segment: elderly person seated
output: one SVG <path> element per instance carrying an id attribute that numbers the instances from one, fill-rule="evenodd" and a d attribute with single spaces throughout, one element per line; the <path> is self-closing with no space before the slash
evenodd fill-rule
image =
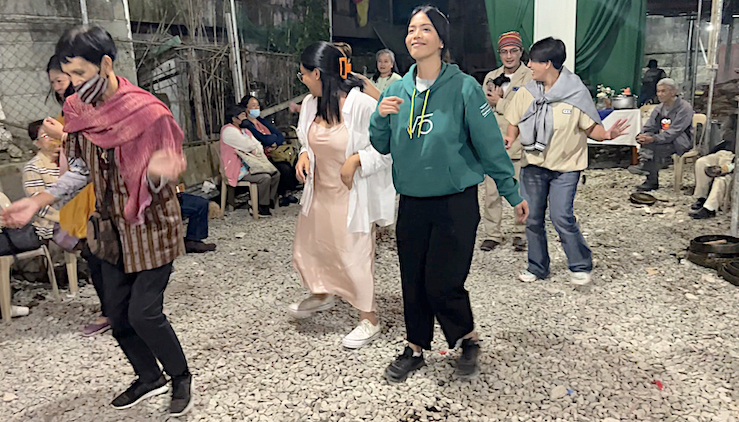
<path id="1" fill-rule="evenodd" d="M 43 191 L 47 188 L 55 185 L 60 176 L 59 163 L 59 156 L 61 145 L 60 141 L 49 137 L 42 129 L 43 119 L 29 124 L 28 129 L 28 134 L 39 151 L 23 168 L 23 185 L 25 193 L 30 196 Z M 47 240 L 53 237 L 55 223 L 59 223 L 60 219 L 58 210 L 49 205 L 39 210 L 33 221 L 37 233 L 40 239 Z"/>
<path id="2" fill-rule="evenodd" d="M 236 186 L 238 181 L 242 180 L 257 184 L 258 193 L 258 215 L 264 217 L 272 216 L 269 208 L 274 208 L 277 200 L 277 191 L 280 180 L 280 173 L 268 159 L 264 152 L 262 144 L 246 129 L 241 129 L 241 124 L 246 118 L 246 109 L 238 105 L 228 106 L 225 112 L 225 122 L 231 122 L 222 127 L 220 135 L 221 160 L 229 185 Z M 251 198 L 253 202 L 256 198 Z"/>
<path id="3" fill-rule="evenodd" d="M 657 83 L 657 95 L 661 103 L 656 106 L 641 133 L 637 137 L 637 141 L 642 147 L 640 153 L 640 164 L 628 168 L 631 173 L 646 176 L 646 181 L 635 189 L 642 192 L 656 190 L 659 186 L 659 170 L 662 166 L 664 161 L 674 154 L 682 155 L 693 147 L 693 133 L 692 122 L 694 113 L 690 104 L 677 96 L 678 89 L 675 80 L 666 77 Z"/>
<path id="4" fill-rule="evenodd" d="M 265 154 L 267 155 L 271 163 L 277 168 L 280 173 L 280 183 L 278 187 L 279 203 L 281 207 L 288 206 L 292 203 L 297 203 L 298 199 L 290 193 L 298 186 L 294 161 L 292 162 L 276 160 L 272 155 L 273 151 L 285 143 L 285 139 L 282 133 L 272 124 L 268 120 L 261 117 L 261 111 L 259 99 L 251 95 L 247 95 L 241 101 L 239 105 L 246 109 L 246 117 L 241 124 L 241 128 L 246 129 L 263 145 Z"/>
<path id="5" fill-rule="evenodd" d="M 723 121 L 722 130 L 722 142 L 713 148 L 708 155 L 698 159 L 695 164 L 695 173 L 696 187 L 693 195 L 698 199 L 691 206 L 689 214 L 693 219 L 706 219 L 714 217 L 722 202 L 727 197 L 735 164 L 735 152 L 736 137 L 735 133 L 736 123 L 736 114 Z"/>

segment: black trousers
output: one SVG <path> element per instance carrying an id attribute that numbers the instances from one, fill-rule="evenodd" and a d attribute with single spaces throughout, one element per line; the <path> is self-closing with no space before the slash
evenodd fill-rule
<path id="1" fill-rule="evenodd" d="M 101 304 L 101 312 L 102 316 L 107 317 L 106 308 L 104 298 L 104 288 L 102 272 L 102 260 L 98 258 L 93 254 L 91 252 L 86 242 L 80 255 L 87 261 L 91 280 Z"/>
<path id="2" fill-rule="evenodd" d="M 644 161 L 643 168 L 650 173 L 647 177 L 647 181 L 650 183 L 659 184 L 659 171 L 666 160 L 676 153 L 676 149 L 673 143 L 665 144 L 659 144 L 651 143 L 643 146 L 641 150 L 641 157 Z"/>
<path id="3" fill-rule="evenodd" d="M 289 163 L 284 161 L 282 162 L 272 162 L 275 167 L 277 168 L 280 173 L 280 181 L 278 187 L 277 192 L 279 196 L 285 196 L 288 191 L 295 190 L 298 183 L 297 180 L 295 167 Z"/>
<path id="4" fill-rule="evenodd" d="M 473 317 L 468 294 L 464 286 L 471 265 L 477 228 L 480 220 L 477 192 L 477 186 L 471 186 L 461 193 L 440 197 L 420 198 L 401 195 L 396 233 L 401 274 L 406 328 L 408 341 L 425 349 L 430 349 L 434 330 L 434 317 L 439 321 L 449 346 L 454 347 L 457 341 L 474 330 Z"/>
<path id="5" fill-rule="evenodd" d="M 124 273 L 122 262 L 115 266 L 101 259 L 101 268 L 104 275 L 104 293 L 106 312 L 112 326 L 113 334 L 141 381 L 146 382 L 156 381 L 161 372 L 157 363 L 158 359 L 169 376 L 179 376 L 188 371 L 186 359 L 177 336 L 163 312 L 163 300 L 172 267 L 171 263 L 155 269 L 129 274 Z"/>

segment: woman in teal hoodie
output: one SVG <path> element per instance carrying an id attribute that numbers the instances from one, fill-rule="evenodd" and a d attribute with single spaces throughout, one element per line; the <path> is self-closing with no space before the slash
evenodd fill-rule
<path id="1" fill-rule="evenodd" d="M 469 297 L 464 285 L 471 264 L 477 227 L 480 220 L 477 189 L 485 173 L 494 179 L 501 195 L 515 208 L 520 222 L 526 221 L 528 204 L 521 198 L 514 171 L 493 113 L 478 83 L 455 66 L 441 62 L 448 41 L 449 25 L 446 16 L 433 6 L 420 6 L 413 11 L 405 41 L 410 54 L 416 61 L 404 78 L 385 91 L 371 120 L 370 135 L 373 146 L 382 154 L 391 153 L 393 178 L 397 192 L 401 194 L 396 231 L 401 274 L 408 345 L 385 371 L 388 382 L 403 382 L 412 371 L 425 364 L 421 350 L 431 348 L 435 318 L 439 321 L 449 346 L 454 348 L 461 342 L 462 352 L 455 370 L 459 376 L 468 377 L 477 372 L 478 337 L 475 331 Z"/>

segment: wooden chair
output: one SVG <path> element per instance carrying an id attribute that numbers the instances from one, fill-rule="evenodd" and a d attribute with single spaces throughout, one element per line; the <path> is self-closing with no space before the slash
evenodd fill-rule
<path id="1" fill-rule="evenodd" d="M 10 255 L 8 256 L 0 256 L 0 311 L 3 321 L 8 322 L 11 320 L 11 296 L 10 277 L 11 267 L 14 261 L 14 257 Z M 54 272 L 54 266 L 47 246 L 43 245 L 35 250 L 21 253 L 16 255 L 18 260 L 24 260 L 40 256 L 46 259 L 48 276 L 52 286 L 52 292 L 55 299 L 59 300 L 59 294 L 57 282 Z M 75 272 L 75 291 L 76 289 L 76 270 Z M 71 277 L 70 279 L 70 289 L 72 286 Z"/>
<path id="2" fill-rule="evenodd" d="M 702 125 L 702 130 L 705 130 L 707 122 L 707 116 L 704 114 L 694 114 L 692 126 L 693 126 L 693 148 L 689 151 L 680 156 L 676 154 L 673 155 L 674 169 L 674 191 L 678 194 L 681 190 L 683 178 L 684 165 L 691 163 L 695 163 L 700 156 L 700 154 L 696 147 L 696 142 L 698 137 L 698 133 L 697 129 L 699 124 Z"/>

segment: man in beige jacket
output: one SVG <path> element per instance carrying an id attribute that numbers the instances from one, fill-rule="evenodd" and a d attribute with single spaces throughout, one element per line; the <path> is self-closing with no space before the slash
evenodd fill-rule
<path id="1" fill-rule="evenodd" d="M 503 116 L 510 102 L 520 87 L 532 80 L 532 71 L 521 61 L 523 53 L 523 47 L 520 34 L 516 31 L 504 33 L 499 37 L 498 50 L 503 65 L 486 76 L 483 85 L 489 105 L 493 108 L 501 133 L 505 134 L 509 123 Z M 503 242 L 503 235 L 501 229 L 501 222 L 503 210 L 503 205 L 495 183 L 490 177 L 485 176 L 485 209 L 483 222 L 485 233 L 485 239 L 480 247 L 484 251 L 491 251 Z M 518 179 L 521 167 L 520 162 L 522 151 L 522 147 L 518 139 L 508 148 L 508 154 L 514 165 L 516 179 Z M 518 251 L 526 250 L 525 226 L 515 223 L 514 217 L 514 229 L 513 246 Z"/>

